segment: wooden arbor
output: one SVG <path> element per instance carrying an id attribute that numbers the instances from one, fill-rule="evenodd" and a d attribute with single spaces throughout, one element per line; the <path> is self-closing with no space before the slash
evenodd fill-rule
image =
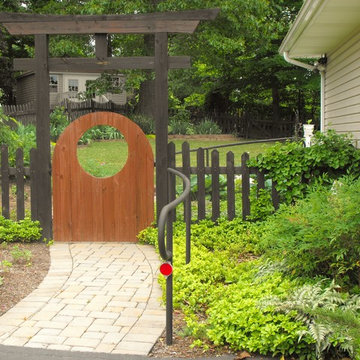
<path id="1" fill-rule="evenodd" d="M 156 167 L 157 213 L 167 202 L 167 171 L 168 161 L 167 156 L 168 128 L 168 70 L 174 68 L 186 68 L 190 66 L 190 58 L 185 56 L 168 57 L 168 33 L 193 33 L 201 20 L 213 20 L 217 15 L 220 9 L 207 9 L 178 12 L 171 12 L 129 15 L 96 15 L 92 16 L 27 14 L 13 13 L 0 13 L 0 21 L 12 35 L 35 35 L 35 59 L 14 59 L 14 70 L 31 70 L 35 72 L 36 80 L 36 114 L 37 120 L 36 183 L 36 208 L 32 210 L 32 218 L 40 221 L 43 231 L 43 237 L 52 238 L 51 164 L 50 139 L 49 71 L 100 72 L 107 70 L 134 69 L 148 69 L 155 70 L 155 101 L 156 141 Z M 49 58 L 48 45 L 49 35 L 56 34 L 95 34 L 95 58 Z M 155 55 L 148 57 L 124 57 L 120 58 L 108 57 L 107 50 L 107 34 L 148 34 L 155 33 Z"/>

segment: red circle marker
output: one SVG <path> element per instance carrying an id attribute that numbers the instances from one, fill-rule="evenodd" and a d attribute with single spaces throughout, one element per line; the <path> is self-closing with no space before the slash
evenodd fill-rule
<path id="1" fill-rule="evenodd" d="M 173 270 L 173 268 L 171 264 L 167 262 L 168 263 L 164 263 L 160 265 L 160 273 L 165 276 L 167 277 L 168 276 L 172 274 Z"/>

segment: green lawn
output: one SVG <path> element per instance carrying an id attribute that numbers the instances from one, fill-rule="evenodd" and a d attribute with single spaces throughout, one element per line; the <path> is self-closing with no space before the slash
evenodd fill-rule
<path id="1" fill-rule="evenodd" d="M 85 170 L 94 176 L 101 177 L 111 176 L 118 172 L 123 166 L 125 164 L 127 157 L 127 143 L 123 140 L 117 140 L 115 141 L 107 141 L 93 142 L 87 146 L 78 146 L 78 158 L 80 163 Z M 269 146 L 273 143 L 266 143 L 264 144 L 253 144 L 223 148 L 219 148 L 220 158 L 220 165 L 224 166 L 226 163 L 226 153 L 230 151 L 234 152 L 236 163 L 240 163 L 241 154 L 246 151 L 250 153 L 250 156 L 255 156 L 260 153 L 261 153 L 264 148 Z M 233 143 L 235 141 L 213 140 L 189 140 L 190 149 Z M 181 151 L 183 140 L 177 139 L 173 141 L 176 147 L 176 151 Z M 191 153 L 191 163 L 194 167 L 196 165 L 196 152 Z M 155 139 L 149 139 L 151 145 L 155 154 Z M 177 155 L 177 165 L 181 166 L 181 155 Z"/>

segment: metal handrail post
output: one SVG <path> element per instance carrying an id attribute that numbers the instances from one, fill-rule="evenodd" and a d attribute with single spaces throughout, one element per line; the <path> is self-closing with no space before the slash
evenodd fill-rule
<path id="1" fill-rule="evenodd" d="M 184 190 L 182 194 L 161 209 L 158 221 L 158 241 L 160 256 L 166 261 L 172 264 L 173 258 L 173 245 L 172 241 L 173 235 L 172 225 L 173 221 L 173 217 L 169 215 L 176 207 L 179 204 L 189 198 L 190 190 L 190 181 L 183 173 L 171 168 L 167 168 L 168 172 L 181 177 L 183 180 L 184 186 Z M 173 277 L 171 273 L 166 280 L 166 345 L 172 345 L 173 325 Z M 167 223 L 167 236 L 166 247 L 165 244 L 165 227 Z"/>

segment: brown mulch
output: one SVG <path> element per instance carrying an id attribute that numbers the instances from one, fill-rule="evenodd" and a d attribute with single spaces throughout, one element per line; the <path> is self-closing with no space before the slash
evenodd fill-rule
<path id="1" fill-rule="evenodd" d="M 0 316 L 6 312 L 34 290 L 36 289 L 48 272 L 50 264 L 50 258 L 49 249 L 47 245 L 43 243 L 29 243 L 31 244 L 14 243 L 6 244 L 4 243 L 0 245 L 0 262 L 6 260 L 13 264 L 11 267 L 7 269 L 0 265 L 0 277 L 4 278 L 0 287 Z M 29 263 L 23 259 L 15 261 L 11 253 L 15 245 L 18 246 L 20 250 L 30 250 L 32 255 Z"/>
<path id="2" fill-rule="evenodd" d="M 173 345 L 166 345 L 166 335 L 165 331 L 154 346 L 149 356 L 156 358 L 167 357 L 188 358 L 205 357 L 225 355 L 236 355 L 226 347 L 220 348 L 216 348 L 209 343 L 207 351 L 200 347 L 190 347 L 194 340 L 191 336 L 187 336 L 185 332 L 186 326 L 183 315 L 181 311 L 175 310 L 173 316 Z"/>

